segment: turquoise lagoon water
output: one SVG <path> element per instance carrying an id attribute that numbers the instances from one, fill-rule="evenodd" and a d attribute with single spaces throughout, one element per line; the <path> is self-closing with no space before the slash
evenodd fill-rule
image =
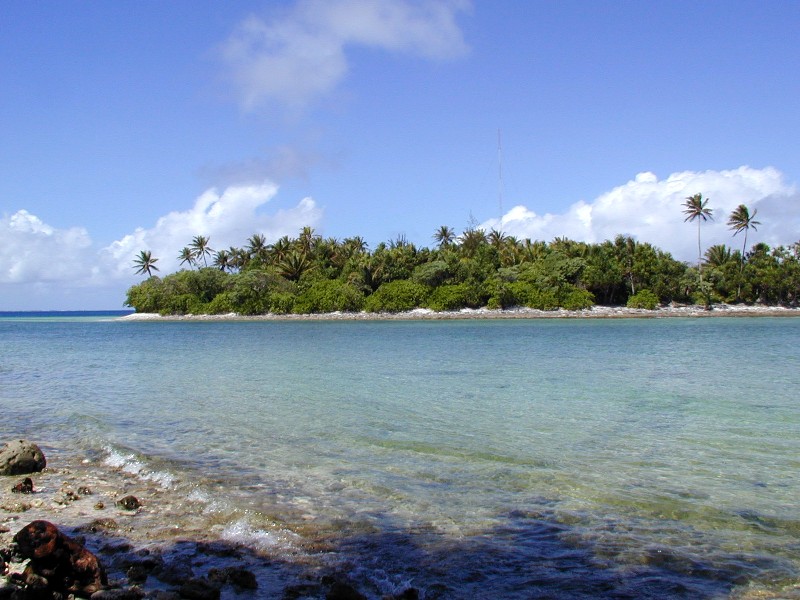
<path id="1" fill-rule="evenodd" d="M 411 585 L 426 598 L 663 598 L 721 598 L 754 588 L 780 589 L 800 580 L 800 319 L 784 318 L 346 322 L 120 322 L 96 314 L 89 318 L 0 318 L 0 440 L 25 435 L 62 451 L 101 457 L 106 467 L 135 465 L 141 476 L 198 502 L 225 503 L 227 512 L 211 511 L 221 534 L 255 546 L 279 538 L 278 529 L 334 545 L 336 558 L 366 593 L 376 595 Z"/>

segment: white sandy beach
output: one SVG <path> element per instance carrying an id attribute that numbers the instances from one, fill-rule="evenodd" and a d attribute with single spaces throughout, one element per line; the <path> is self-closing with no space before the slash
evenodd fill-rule
<path id="1" fill-rule="evenodd" d="M 241 315 L 234 313 L 215 315 L 171 315 L 163 316 L 156 313 L 136 313 L 118 318 L 123 321 L 197 321 L 268 320 L 283 321 L 306 320 L 444 320 L 467 319 L 517 319 L 556 318 L 655 318 L 680 317 L 800 316 L 800 308 L 790 308 L 774 306 L 716 304 L 709 309 L 695 305 L 662 307 L 654 310 L 638 309 L 622 307 L 595 306 L 587 310 L 571 311 L 562 309 L 549 311 L 526 308 L 517 308 L 504 310 L 476 309 L 464 309 L 457 311 L 437 312 L 426 309 L 418 309 L 399 313 L 339 312 L 319 314 L 285 314 Z"/>

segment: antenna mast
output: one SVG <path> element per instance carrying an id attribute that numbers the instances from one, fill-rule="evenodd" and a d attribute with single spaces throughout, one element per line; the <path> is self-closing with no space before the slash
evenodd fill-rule
<path id="1" fill-rule="evenodd" d="M 503 211 L 503 191 L 504 193 L 503 184 L 502 157 L 501 130 L 499 128 L 497 133 L 498 149 L 498 202 L 500 223 L 502 223 Z"/>

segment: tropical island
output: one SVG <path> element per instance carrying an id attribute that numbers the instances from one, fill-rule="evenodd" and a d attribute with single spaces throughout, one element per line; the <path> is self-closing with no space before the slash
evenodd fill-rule
<path id="1" fill-rule="evenodd" d="M 693 266 L 675 259 L 667 252 L 623 234 L 597 244 L 559 238 L 549 242 L 518 239 L 498 231 L 470 226 L 459 235 L 450 226 L 442 226 L 432 235 L 436 246 L 419 248 L 402 236 L 369 250 L 361 236 L 343 239 L 323 238 L 305 226 L 296 238 L 283 237 L 270 244 L 262 234 L 253 234 L 242 247 L 214 250 L 208 237 L 199 234 L 178 254 L 184 269 L 159 278 L 157 260 L 148 249 L 141 251 L 133 267 L 148 278 L 128 290 L 125 304 L 138 312 L 166 315 L 310 315 L 328 313 L 398 313 L 422 309 L 438 312 L 485 308 L 489 309 L 582 310 L 597 306 L 651 309 L 673 304 L 707 307 L 720 303 L 797 308 L 800 285 L 800 242 L 773 248 L 758 242 L 747 251 L 747 233 L 757 229 L 756 212 L 741 204 L 729 215 L 727 223 L 734 237 L 743 232 L 741 250 L 718 244 L 701 251 L 701 224 L 713 217 L 707 198 L 695 193 L 682 204 L 686 222 L 697 222 L 698 260 Z"/>

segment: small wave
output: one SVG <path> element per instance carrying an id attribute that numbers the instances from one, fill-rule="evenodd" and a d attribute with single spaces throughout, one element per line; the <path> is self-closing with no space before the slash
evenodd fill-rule
<path id="1" fill-rule="evenodd" d="M 232 543 L 263 551 L 279 549 L 293 549 L 294 545 L 292 541 L 298 537 L 296 535 L 284 530 L 270 531 L 253 527 L 246 519 L 241 519 L 226 526 L 221 535 L 221 538 Z"/>
<path id="2" fill-rule="evenodd" d="M 175 487 L 177 480 L 175 476 L 167 471 L 151 470 L 143 459 L 139 458 L 134 453 L 123 453 L 110 447 L 103 447 L 107 454 L 103 462 L 109 466 L 122 470 L 122 471 L 136 476 L 144 480 L 154 482 L 163 488 L 168 489 Z"/>

